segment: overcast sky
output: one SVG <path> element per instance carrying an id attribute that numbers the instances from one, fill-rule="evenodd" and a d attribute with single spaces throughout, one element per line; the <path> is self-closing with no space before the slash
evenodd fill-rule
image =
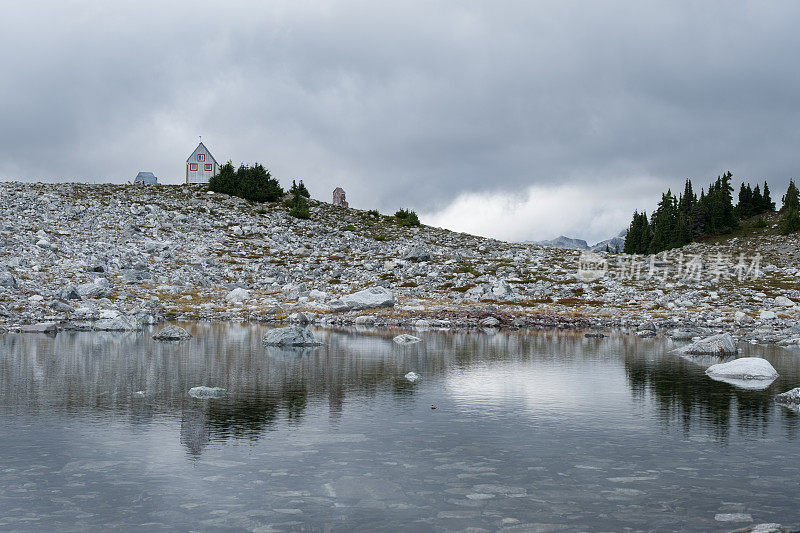
<path id="1" fill-rule="evenodd" d="M 263 162 L 284 185 L 302 177 L 315 197 L 328 200 L 334 187 L 343 186 L 353 207 L 391 212 L 402 206 L 417 210 L 425 223 L 511 240 L 540 239 L 565 234 L 596 242 L 626 227 L 634 208 L 651 210 L 666 187 L 680 188 L 686 176 L 702 184 L 729 169 L 737 180 L 769 180 L 777 198 L 800 169 L 799 2 L 543 2 L 411 2 L 303 2 L 98 2 L 3 2 L 0 65 L 0 178 L 30 181 L 67 180 L 125 182 L 142 170 L 153 171 L 163 184 L 183 181 L 186 160 L 201 136 L 218 161 Z"/>

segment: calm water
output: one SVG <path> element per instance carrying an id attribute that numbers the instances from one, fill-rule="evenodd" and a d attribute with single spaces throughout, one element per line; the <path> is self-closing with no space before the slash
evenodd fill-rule
<path id="1" fill-rule="evenodd" d="M 402 347 L 390 341 L 397 332 L 317 331 L 327 345 L 304 353 L 263 348 L 259 341 L 266 329 L 257 325 L 190 325 L 194 339 L 169 345 L 152 341 L 149 334 L 63 333 L 55 337 L 10 334 L 0 337 L 0 529 L 44 531 L 128 530 L 267 531 L 445 531 L 472 528 L 532 531 L 732 530 L 749 523 L 714 521 L 718 513 L 748 513 L 757 522 L 800 523 L 800 415 L 771 401 L 774 394 L 800 385 L 800 352 L 753 346 L 744 355 L 764 355 L 782 375 L 767 391 L 744 391 L 707 379 L 702 367 L 670 354 L 671 343 L 625 337 L 586 339 L 579 334 L 458 334 L 423 331 L 424 344 Z M 187 390 L 196 385 L 219 386 L 231 391 L 225 399 L 199 400 L 188 397 Z M 412 369 L 423 377 L 413 385 L 402 378 Z"/>

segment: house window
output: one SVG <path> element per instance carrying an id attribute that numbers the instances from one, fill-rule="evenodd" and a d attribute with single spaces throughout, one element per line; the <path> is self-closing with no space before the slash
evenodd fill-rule
<path id="1" fill-rule="evenodd" d="M 189 166 L 189 170 L 192 171 L 197 171 L 198 167 L 199 166 L 195 163 L 190 163 Z"/>
<path id="2" fill-rule="evenodd" d="M 197 161 L 200 162 L 204 162 L 205 160 L 205 155 L 203 154 L 198 154 L 197 157 Z"/>
<path id="3" fill-rule="evenodd" d="M 212 164 L 205 164 L 204 166 L 204 170 L 207 171 L 212 171 Z"/>

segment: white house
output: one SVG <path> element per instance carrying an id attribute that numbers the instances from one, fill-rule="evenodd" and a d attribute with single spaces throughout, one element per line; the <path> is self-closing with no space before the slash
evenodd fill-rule
<path id="1" fill-rule="evenodd" d="M 218 173 L 219 169 L 219 165 L 204 144 L 200 142 L 197 147 L 188 158 L 186 164 L 186 184 L 203 183 L 208 183 L 210 178 Z"/>

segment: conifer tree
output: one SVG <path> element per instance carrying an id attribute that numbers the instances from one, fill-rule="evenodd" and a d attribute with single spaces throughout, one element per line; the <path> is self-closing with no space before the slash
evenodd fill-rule
<path id="1" fill-rule="evenodd" d="M 800 194 L 793 180 L 790 179 L 789 185 L 786 193 L 782 198 L 783 205 L 781 211 L 783 215 L 779 223 L 778 229 L 781 234 L 786 235 L 796 232 L 800 229 Z"/>
<path id="2" fill-rule="evenodd" d="M 763 190 L 762 207 L 763 211 L 775 211 L 775 204 L 772 200 L 770 196 L 770 190 L 766 181 L 765 180 Z"/>
<path id="3" fill-rule="evenodd" d="M 800 193 L 793 180 L 790 179 L 789 185 L 786 193 L 782 198 L 783 206 L 781 211 L 788 211 L 793 209 L 800 210 Z"/>
<path id="4" fill-rule="evenodd" d="M 752 203 L 754 210 L 754 214 L 760 214 L 769 209 L 765 207 L 765 202 L 760 190 L 760 187 L 757 183 L 753 189 L 752 199 Z"/>

